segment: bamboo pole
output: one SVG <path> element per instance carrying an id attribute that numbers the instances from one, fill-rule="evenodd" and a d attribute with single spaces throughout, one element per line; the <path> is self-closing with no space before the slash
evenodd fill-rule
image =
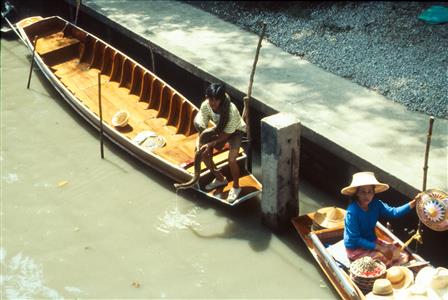
<path id="1" fill-rule="evenodd" d="M 426 191 L 427 181 L 428 161 L 429 156 L 429 152 L 432 135 L 432 133 L 434 121 L 435 120 L 433 116 L 432 115 L 429 119 L 429 127 L 427 137 L 426 147 L 425 151 L 425 155 L 423 171 L 423 178 L 422 191 Z"/>
<path id="2" fill-rule="evenodd" d="M 29 90 L 30 84 L 32 73 L 33 68 L 34 64 L 36 48 L 38 37 L 39 36 L 35 35 L 33 41 L 33 51 L 31 64 L 29 74 L 27 86 L 27 90 L 28 88 Z"/>
<path id="3" fill-rule="evenodd" d="M 154 75 L 156 71 L 155 67 L 155 64 L 154 55 L 152 47 L 150 43 L 148 43 L 148 47 L 151 55 L 151 64 L 152 70 L 151 70 Z"/>
<path id="4" fill-rule="evenodd" d="M 81 3 L 81 0 L 76 0 L 76 7 L 75 16 L 74 25 L 78 25 L 77 24 L 78 15 Z M 63 29 L 62 30 L 63 34 L 64 33 L 67 26 L 68 26 L 69 22 L 66 22 L 66 23 Z"/>
<path id="5" fill-rule="evenodd" d="M 77 25 L 77 22 L 79 10 L 81 4 L 81 0 L 77 0 L 76 2 L 77 4 L 75 17 L 74 24 Z"/>
<path id="6" fill-rule="evenodd" d="M 101 91 L 101 72 L 99 72 L 98 75 L 98 94 L 99 108 L 100 126 L 100 144 L 101 158 L 104 159 L 104 155 L 103 138 L 103 123 L 102 110 Z"/>
<path id="7" fill-rule="evenodd" d="M 422 191 L 426 191 L 427 181 L 428 161 L 429 156 L 429 152 L 432 134 L 433 126 L 435 119 L 433 116 L 430 116 L 429 121 L 429 126 L 428 130 L 426 146 L 425 153 L 423 171 L 423 178 Z M 421 225 L 421 221 L 420 218 L 418 224 L 417 233 L 415 234 L 420 234 Z M 416 243 L 415 247 L 415 251 L 417 254 L 418 247 L 418 243 Z"/>
<path id="8" fill-rule="evenodd" d="M 262 23 L 262 27 L 261 32 L 256 51 L 256 53 L 250 77 L 247 95 L 244 98 L 244 102 L 243 117 L 246 124 L 247 146 L 247 169 L 250 173 L 252 170 L 252 157 L 251 142 L 250 119 L 250 111 L 249 107 L 250 107 L 249 103 L 251 98 L 253 84 L 256 67 L 262 42 L 265 33 L 266 27 L 266 23 Z"/>

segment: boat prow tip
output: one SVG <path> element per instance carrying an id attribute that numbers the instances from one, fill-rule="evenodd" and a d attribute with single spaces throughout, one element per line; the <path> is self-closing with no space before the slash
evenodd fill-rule
<path id="1" fill-rule="evenodd" d="M 22 28 L 23 28 L 39 21 L 43 19 L 43 17 L 39 16 L 31 16 L 33 17 L 28 17 L 23 19 L 16 23 L 16 26 Z"/>

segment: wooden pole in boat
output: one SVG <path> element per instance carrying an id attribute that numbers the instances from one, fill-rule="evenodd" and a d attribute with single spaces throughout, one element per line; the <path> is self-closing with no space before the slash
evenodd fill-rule
<path id="1" fill-rule="evenodd" d="M 103 123 L 102 110 L 101 91 L 101 72 L 98 72 L 98 91 L 99 109 L 100 127 L 100 142 L 101 158 L 104 159 L 103 134 Z"/>
<path id="2" fill-rule="evenodd" d="M 79 9 L 81 4 L 81 0 L 76 0 L 76 5 L 75 18 L 74 23 L 76 26 L 77 22 Z M 68 26 L 69 22 L 66 22 L 65 26 L 64 27 L 61 32 L 63 32 L 64 33 L 67 26 Z"/>
<path id="3" fill-rule="evenodd" d="M 29 74 L 27 86 L 27 90 L 28 88 L 29 90 L 30 84 L 32 73 L 33 68 L 34 64 L 36 48 L 38 37 L 37 35 L 36 35 L 33 40 L 33 52 L 31 64 Z"/>
<path id="4" fill-rule="evenodd" d="M 256 53 L 251 73 L 249 82 L 248 91 L 247 95 L 244 98 L 244 102 L 243 117 L 246 124 L 247 146 L 247 168 L 250 173 L 252 170 L 252 163 L 251 142 L 250 119 L 249 101 L 251 97 L 254 78 L 257 63 L 261 46 L 262 40 L 264 36 L 266 28 L 266 23 L 262 22 L 262 28 L 261 32 L 256 51 Z"/>
<path id="5" fill-rule="evenodd" d="M 148 47 L 151 55 L 151 66 L 152 70 L 151 70 L 154 75 L 156 71 L 155 67 L 155 64 L 154 55 L 152 47 L 150 43 L 148 43 Z"/>
<path id="6" fill-rule="evenodd" d="M 81 0 L 77 0 L 76 2 L 77 4 L 75 16 L 74 24 L 77 25 L 78 14 L 81 3 Z"/>
<path id="7" fill-rule="evenodd" d="M 424 173 L 423 174 L 423 180 L 422 191 L 425 191 L 426 189 L 427 181 L 428 161 L 429 155 L 429 151 L 432 135 L 432 131 L 435 118 L 432 115 L 429 119 L 429 127 L 427 136 L 427 140 L 425 152 L 424 166 L 423 169 Z"/>
<path id="8" fill-rule="evenodd" d="M 430 116 L 429 121 L 429 125 L 427 137 L 427 138 L 424 161 L 423 174 L 423 178 L 422 191 L 426 191 L 427 181 L 428 161 L 429 156 L 429 152 L 432 134 L 432 131 L 435 118 L 432 116 Z M 420 232 L 421 224 L 420 218 L 418 224 L 417 233 L 419 233 Z M 418 247 L 418 243 L 416 243 L 415 247 L 415 251 L 417 254 Z"/>

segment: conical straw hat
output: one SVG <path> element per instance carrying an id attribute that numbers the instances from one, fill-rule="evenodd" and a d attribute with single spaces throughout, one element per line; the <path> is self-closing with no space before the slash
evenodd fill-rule
<path id="1" fill-rule="evenodd" d="M 417 198 L 416 210 L 419 218 L 425 225 L 432 229 L 436 231 L 444 231 L 448 230 L 448 194 L 440 190 L 430 189 L 422 193 L 421 197 Z"/>
<path id="2" fill-rule="evenodd" d="M 378 182 L 373 172 L 360 172 L 353 174 L 352 181 L 350 185 L 346 187 L 341 190 L 341 194 L 345 195 L 352 196 L 356 193 L 357 188 L 361 186 L 371 185 L 375 186 L 375 194 L 378 193 L 385 191 L 389 189 L 389 185 L 382 183 Z"/>
<path id="3" fill-rule="evenodd" d="M 326 228 L 334 228 L 340 226 L 344 224 L 344 219 L 346 211 L 343 209 L 335 207 L 326 207 L 320 209 L 316 211 L 313 222 L 319 226 L 315 226 L 317 227 Z"/>

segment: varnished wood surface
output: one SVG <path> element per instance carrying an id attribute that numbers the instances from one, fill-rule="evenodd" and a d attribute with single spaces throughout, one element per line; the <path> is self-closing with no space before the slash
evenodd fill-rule
<path id="1" fill-rule="evenodd" d="M 342 299 L 350 300 L 351 298 L 347 292 L 344 289 L 337 278 L 333 273 L 330 267 L 325 263 L 324 258 L 320 256 L 314 246 L 313 242 L 309 236 L 309 234 L 312 230 L 312 228 L 314 213 L 309 213 L 309 214 L 297 217 L 292 219 L 292 222 L 297 231 L 316 261 L 319 265 L 321 269 L 332 285 L 336 290 Z M 347 275 L 347 280 L 352 283 L 355 289 L 357 289 L 360 298 L 363 299 L 365 298 L 362 293 L 350 279 Z"/>
<path id="2" fill-rule="evenodd" d="M 101 98 L 103 121 L 109 132 L 116 132 L 130 141 L 138 134 L 143 131 L 151 131 L 164 138 L 166 142 L 165 146 L 154 150 L 151 154 L 159 157 L 169 165 L 177 166 L 189 173 L 194 173 L 191 164 L 194 158 L 195 145 L 198 134 L 193 125 L 193 120 L 198 110 L 193 104 L 162 80 L 117 50 L 90 34 L 57 17 L 23 20 L 21 29 L 30 43 L 36 35 L 38 37 L 36 49 L 37 54 L 43 62 L 59 81 L 74 97 L 78 102 L 78 107 L 82 107 L 98 117 L 99 111 L 98 80 L 98 73 L 101 79 Z M 242 170 L 240 182 L 244 186 L 245 194 L 261 190 L 261 185 L 253 176 Z M 129 112 L 129 120 L 127 125 L 123 127 L 114 127 L 111 122 L 113 115 L 122 110 Z M 227 164 L 228 151 L 215 154 L 214 161 L 219 164 Z M 224 193 L 229 192 L 226 186 Z M 241 148 L 240 154 L 244 155 Z"/>
<path id="3" fill-rule="evenodd" d="M 305 243 L 308 249 L 318 263 L 322 270 L 338 293 L 344 299 L 351 299 L 345 291 L 342 285 L 341 285 L 329 266 L 325 263 L 325 259 L 318 253 L 309 235 L 312 230 L 324 244 L 328 241 L 337 238 L 343 239 L 343 226 L 331 229 L 325 229 L 314 231 L 312 229 L 313 220 L 314 216 L 314 212 L 293 218 L 292 222 L 296 230 L 301 238 Z M 387 229 L 383 230 L 377 225 L 375 231 L 378 237 L 389 242 L 396 242 L 402 245 L 402 241 L 392 235 Z M 365 296 L 345 271 L 341 270 L 346 275 L 346 280 L 353 286 L 360 296 L 361 299 L 365 299 Z M 410 255 L 410 259 L 414 259 L 417 261 L 423 261 L 423 259 L 417 255 L 408 251 L 406 252 Z"/>

